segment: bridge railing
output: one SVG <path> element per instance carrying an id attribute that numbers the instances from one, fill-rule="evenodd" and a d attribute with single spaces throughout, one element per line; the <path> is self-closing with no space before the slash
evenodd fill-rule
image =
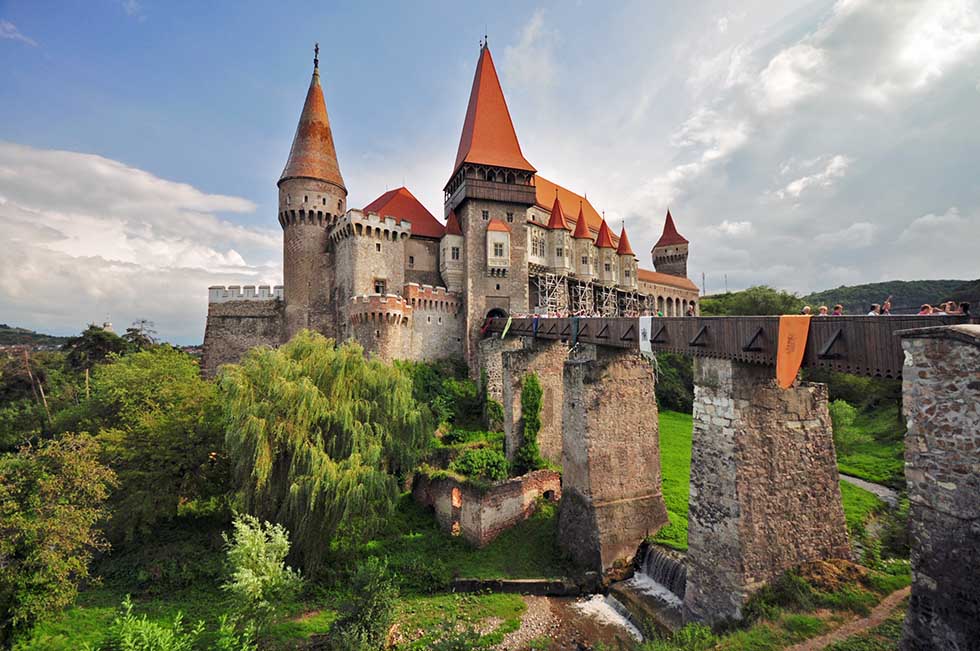
<path id="1" fill-rule="evenodd" d="M 507 335 L 560 340 L 623 348 L 639 349 L 640 338 L 650 342 L 654 352 L 669 352 L 696 357 L 712 357 L 775 366 L 778 338 L 779 316 L 751 316 L 743 317 L 655 317 L 649 332 L 642 331 L 638 318 L 513 318 Z M 804 366 L 830 369 L 860 375 L 900 379 L 904 360 L 900 339 L 893 334 L 901 330 L 972 322 L 968 316 L 870 316 L 812 317 L 803 360 Z M 507 318 L 490 319 L 486 332 L 499 335 L 505 330 Z"/>

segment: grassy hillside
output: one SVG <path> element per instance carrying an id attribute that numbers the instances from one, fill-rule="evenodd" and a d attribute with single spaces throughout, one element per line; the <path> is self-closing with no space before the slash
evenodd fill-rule
<path id="1" fill-rule="evenodd" d="M 802 297 L 804 302 L 813 306 L 826 305 L 830 307 L 839 302 L 844 305 L 846 314 L 861 314 L 867 312 L 871 303 L 880 303 L 889 296 L 892 296 L 893 311 L 909 313 L 915 311 L 924 303 L 933 304 L 947 300 L 964 300 L 973 303 L 980 299 L 980 281 L 948 280 L 921 280 L 917 281 L 893 281 L 850 286 L 844 286 L 815 293 Z"/>
<path id="2" fill-rule="evenodd" d="M 43 346 L 59 346 L 65 343 L 69 337 L 60 337 L 38 333 L 24 328 L 13 327 L 6 324 L 0 324 L 0 345 L 20 345 Z"/>

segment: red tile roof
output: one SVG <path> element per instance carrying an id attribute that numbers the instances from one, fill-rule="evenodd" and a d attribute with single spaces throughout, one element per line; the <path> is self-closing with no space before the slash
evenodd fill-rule
<path id="1" fill-rule="evenodd" d="M 363 208 L 364 213 L 372 212 L 384 217 L 391 217 L 410 222 L 412 226 L 412 236 L 441 238 L 445 231 L 445 227 L 429 212 L 407 188 L 401 187 L 385 193 Z"/>
<path id="2" fill-rule="evenodd" d="M 510 232 L 510 227 L 508 227 L 506 223 L 496 218 L 489 220 L 487 228 L 488 231 Z"/>
<path id="3" fill-rule="evenodd" d="M 445 227 L 445 233 L 448 235 L 456 235 L 461 236 L 463 235 L 458 218 L 453 210 L 450 211 Z"/>
<path id="4" fill-rule="evenodd" d="M 671 213 L 668 208 L 664 228 L 661 236 L 655 245 L 655 247 L 683 244 L 689 243 L 686 239 L 677 232 Z"/>
<path id="5" fill-rule="evenodd" d="M 617 255 L 626 255 L 635 256 L 635 255 L 632 249 L 625 230 L 625 226 L 623 226 L 619 239 L 619 244 L 617 250 Z"/>
<path id="6" fill-rule="evenodd" d="M 659 272 L 643 269 L 638 269 L 637 276 L 639 281 L 669 286 L 692 291 L 698 291 L 698 287 L 693 282 L 688 279 Z"/>
<path id="7" fill-rule="evenodd" d="M 547 228 L 554 230 L 561 229 L 570 230 L 570 229 L 565 219 L 560 200 L 556 193 L 555 198 Z"/>
<path id="8" fill-rule="evenodd" d="M 586 198 L 559 185 L 541 176 L 536 174 L 534 179 L 536 194 L 536 204 L 545 210 L 550 210 L 556 196 L 560 199 L 563 205 L 573 206 L 577 204 L 582 205 L 579 214 L 584 214 L 588 228 L 594 233 L 598 233 L 602 219 L 599 213 Z M 573 220 L 570 216 L 565 215 L 571 229 L 573 221 L 577 226 L 577 218 Z"/>
<path id="9" fill-rule="evenodd" d="M 580 209 L 573 235 L 573 238 L 580 239 L 587 239 L 591 241 L 595 241 L 588 226 L 588 221 L 583 212 L 584 208 L 583 207 L 584 204 L 580 203 Z"/>
<path id="10" fill-rule="evenodd" d="M 613 242 L 612 236 L 609 228 L 607 222 L 603 219 L 601 223 L 598 235 L 595 243 L 597 248 L 617 248 Z"/>
<path id="11" fill-rule="evenodd" d="M 461 136 L 453 174 L 466 162 L 504 167 L 534 172 L 535 168 L 523 156 L 489 49 L 483 45 L 475 74 Z"/>
<path id="12" fill-rule="evenodd" d="M 315 68 L 286 165 L 281 176 L 280 181 L 290 178 L 301 177 L 323 180 L 334 184 L 346 190 L 340 171 L 328 116 L 320 83 L 318 70 Z"/>

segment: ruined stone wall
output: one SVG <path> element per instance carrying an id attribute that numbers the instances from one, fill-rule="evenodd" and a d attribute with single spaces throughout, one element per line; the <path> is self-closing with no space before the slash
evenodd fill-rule
<path id="1" fill-rule="evenodd" d="M 561 480 L 558 473 L 548 470 L 539 470 L 523 476 L 503 481 L 483 490 L 449 477 L 435 480 L 425 476 L 417 477 L 413 487 L 413 497 L 419 503 L 434 510 L 438 522 L 444 530 L 464 537 L 473 545 L 483 547 L 504 531 L 529 517 L 534 511 L 536 500 L 542 496 L 557 501 L 561 496 Z"/>
<path id="2" fill-rule="evenodd" d="M 410 237 L 405 244 L 405 282 L 423 285 L 442 286 L 444 283 L 439 272 L 438 262 L 439 248 L 439 241 L 426 238 Z"/>
<path id="3" fill-rule="evenodd" d="M 538 340 L 528 337 L 522 339 L 523 349 L 502 353 L 505 450 L 508 459 L 513 460 L 514 452 L 523 442 L 523 427 L 521 394 L 525 375 L 532 372 L 537 373 L 543 392 L 542 398 L 541 427 L 537 439 L 542 457 L 555 463 L 560 463 L 562 453 L 563 367 L 568 355 L 569 348 L 561 341 Z"/>
<path id="4" fill-rule="evenodd" d="M 849 556 L 848 538 L 842 506 L 825 385 L 804 383 L 783 391 L 774 383 L 772 369 L 724 360 L 695 359 L 695 397 L 688 544 L 688 577 L 685 602 L 690 617 L 714 623 L 729 618 L 739 619 L 746 599 L 756 589 L 788 569 L 808 561 Z"/>
<path id="5" fill-rule="evenodd" d="M 903 370 L 903 407 L 908 423 L 905 449 L 910 511 L 909 525 L 913 583 L 902 648 L 908 651 L 932 649 L 980 649 L 980 324 L 910 330 L 902 334 L 906 360 Z"/>
<path id="6" fill-rule="evenodd" d="M 502 356 L 505 351 L 515 350 L 520 348 L 522 344 L 519 338 L 513 337 L 506 339 L 501 339 L 496 334 L 480 340 L 478 344 L 478 373 L 481 378 L 485 375 L 486 387 L 480 386 L 481 391 L 485 391 L 488 398 L 503 404 L 503 367 Z"/>
<path id="7" fill-rule="evenodd" d="M 651 363 L 636 353 L 623 350 L 582 346 L 582 356 L 565 362 L 563 371 L 564 391 L 562 478 L 563 497 L 559 510 L 559 544 L 585 569 L 601 571 L 610 568 L 615 560 L 631 558 L 645 537 L 655 533 L 668 522 L 661 486 L 658 413 L 654 392 L 655 379 Z"/>
<path id="8" fill-rule="evenodd" d="M 239 300 L 209 303 L 203 346 L 202 371 L 205 377 L 214 377 L 221 365 L 238 362 L 249 349 L 259 345 L 278 346 L 285 340 L 285 318 L 284 301 L 276 299 L 266 300 Z"/>

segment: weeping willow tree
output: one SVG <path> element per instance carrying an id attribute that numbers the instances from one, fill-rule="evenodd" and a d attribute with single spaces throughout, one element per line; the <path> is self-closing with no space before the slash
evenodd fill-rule
<path id="1" fill-rule="evenodd" d="M 260 519 L 282 524 L 292 533 L 294 558 L 311 574 L 323 560 L 328 549 L 346 549 L 374 533 L 390 513 L 398 494 L 398 477 L 413 467 L 428 438 L 427 410 L 413 400 L 411 379 L 400 370 L 376 360 L 366 360 L 361 347 L 354 342 L 335 347 L 333 341 L 305 330 L 277 350 L 258 348 L 248 353 L 240 365 L 228 367 L 219 383 L 224 393 L 228 426 L 226 441 L 232 464 L 234 485 L 239 489 L 243 508 Z"/>

